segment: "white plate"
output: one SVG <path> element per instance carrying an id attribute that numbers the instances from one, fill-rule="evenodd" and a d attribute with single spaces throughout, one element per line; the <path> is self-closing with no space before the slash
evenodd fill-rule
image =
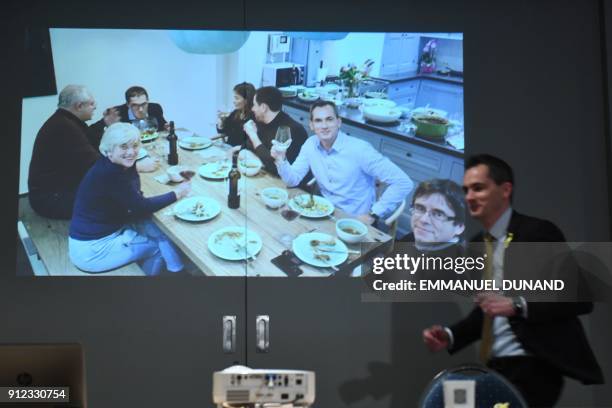
<path id="1" fill-rule="evenodd" d="M 413 109 L 411 113 L 413 115 L 421 114 L 426 115 L 431 115 L 440 116 L 445 118 L 449 115 L 448 114 L 447 112 L 443 110 L 426 107 L 418 107 L 414 109 Z"/>
<path id="2" fill-rule="evenodd" d="M 200 176 L 211 179 L 217 179 L 219 180 L 227 178 L 231 169 L 231 162 L 228 160 L 224 160 L 220 161 L 207 163 L 198 168 L 198 172 Z"/>
<path id="3" fill-rule="evenodd" d="M 202 137 L 186 137 L 178 141 L 178 145 L 182 148 L 189 150 L 199 150 L 207 148 L 213 145 L 210 139 Z"/>
<path id="4" fill-rule="evenodd" d="M 306 208 L 301 205 L 307 205 L 310 200 L 310 194 L 302 194 L 295 197 L 288 202 L 289 207 L 303 216 L 309 218 L 322 218 L 331 215 L 334 210 L 334 205 L 324 197 L 316 195 L 313 196 L 315 204 L 313 208 Z"/>
<path id="5" fill-rule="evenodd" d="M 348 257 L 348 249 L 343 242 L 331 235 L 318 232 L 300 234 L 293 242 L 292 249 L 296 256 L 305 263 L 318 267 L 325 267 L 336 266 L 344 262 Z M 316 259 L 316 255 L 321 255 L 323 254 L 329 256 L 329 260 Z M 317 239 L 319 242 L 318 246 L 314 246 L 310 242 Z M 314 251 L 316 247 L 323 249 L 325 251 Z M 323 244 L 327 242 L 335 242 L 332 245 Z"/>
<path id="6" fill-rule="evenodd" d="M 223 259 L 233 261 L 251 258 L 258 253 L 262 248 L 262 239 L 257 233 L 244 227 L 236 226 L 232 226 L 219 229 L 209 236 L 208 243 L 209 250 L 216 256 Z"/>
<path id="7" fill-rule="evenodd" d="M 174 213 L 176 217 L 188 221 L 206 221 L 212 219 L 220 213 L 221 207 L 217 201 L 211 198 L 202 196 L 196 196 L 192 197 L 186 198 L 177 203 L 174 207 Z M 200 204 L 202 209 L 199 215 L 195 213 L 195 208 L 197 204 Z"/>
<path id="8" fill-rule="evenodd" d="M 393 101 L 388 99 L 374 98 L 365 98 L 362 103 L 364 107 L 371 107 L 378 106 L 388 108 L 392 108 L 396 106 L 396 102 Z"/>
<path id="9" fill-rule="evenodd" d="M 319 95 L 312 93 L 314 94 L 308 94 L 300 93 L 297 95 L 298 99 L 299 99 L 306 102 L 312 102 L 317 100 L 318 98 L 319 100 Z"/>
<path id="10" fill-rule="evenodd" d="M 141 131 L 141 142 L 148 142 L 157 139 L 159 136 L 159 134 L 156 130 L 155 132 L 148 134 L 142 133 Z"/>
<path id="11" fill-rule="evenodd" d="M 145 148 L 141 147 L 138 152 L 138 154 L 136 158 L 136 160 L 139 160 L 147 156 L 148 156 L 148 152 Z"/>

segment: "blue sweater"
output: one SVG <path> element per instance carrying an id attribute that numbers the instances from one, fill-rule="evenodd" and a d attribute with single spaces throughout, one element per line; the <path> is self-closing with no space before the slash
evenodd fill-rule
<path id="1" fill-rule="evenodd" d="M 140 179 L 134 165 L 128 169 L 113 163 L 107 157 L 100 157 L 90 169 L 80 183 L 76 196 L 69 232 L 70 237 L 79 240 L 95 240 L 109 235 L 119 230 L 126 224 L 147 218 L 153 213 L 177 200 L 173 191 L 156 197 L 145 198 L 140 190 Z"/>

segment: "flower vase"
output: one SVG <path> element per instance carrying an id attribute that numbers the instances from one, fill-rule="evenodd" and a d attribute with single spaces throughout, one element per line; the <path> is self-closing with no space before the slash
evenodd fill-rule
<path id="1" fill-rule="evenodd" d="M 421 73 L 433 73 L 435 70 L 435 62 L 428 63 L 422 62 L 421 61 L 420 69 Z"/>
<path id="2" fill-rule="evenodd" d="M 358 86 L 354 82 L 346 81 L 344 83 L 345 98 L 353 98 L 357 96 L 356 87 Z"/>

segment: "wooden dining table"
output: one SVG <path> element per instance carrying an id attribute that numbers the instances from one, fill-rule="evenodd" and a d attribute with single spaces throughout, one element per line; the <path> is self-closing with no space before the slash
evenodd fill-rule
<path id="1" fill-rule="evenodd" d="M 336 219 L 352 218 L 336 207 L 332 215 L 321 218 L 308 218 L 300 216 L 292 220 L 285 219 L 281 214 L 283 208 L 271 210 L 263 201 L 259 191 L 267 187 L 276 187 L 287 189 L 290 198 L 305 192 L 298 188 L 287 188 L 280 178 L 261 169 L 257 175 L 248 177 L 242 174 L 239 182 L 241 186 L 240 205 L 239 209 L 230 209 L 227 204 L 228 188 L 228 179 L 217 180 L 205 178 L 198 174 L 198 168 L 204 164 L 230 158 L 230 146 L 217 139 L 209 148 L 198 150 L 188 150 L 178 147 L 179 165 L 197 173 L 191 180 L 191 196 L 203 196 L 216 200 L 221 208 L 220 213 L 208 221 L 198 222 L 185 221 L 176 216 L 174 210 L 176 203 L 153 214 L 153 220 L 164 232 L 206 276 L 249 276 L 284 277 L 288 275 L 270 261 L 292 247 L 292 241 L 301 234 L 314 231 L 328 234 L 336 238 Z M 304 263 L 298 266 L 303 272 L 300 276 L 316 277 L 360 275 L 360 266 L 369 258 L 392 245 L 391 236 L 371 226 L 364 241 L 369 244 L 346 244 L 350 251 L 348 259 L 336 269 L 329 267 L 317 267 Z M 228 226 L 235 226 L 256 232 L 261 238 L 263 245 L 261 251 L 247 260 L 232 261 L 219 258 L 208 249 L 208 239 L 215 231 Z M 168 142 L 163 133 L 159 138 L 143 145 L 151 157 L 160 158 L 161 166 L 156 172 L 140 174 L 142 192 L 148 197 L 166 193 L 176 188 L 176 184 L 172 182 L 165 184 L 155 179 L 166 174 Z"/>

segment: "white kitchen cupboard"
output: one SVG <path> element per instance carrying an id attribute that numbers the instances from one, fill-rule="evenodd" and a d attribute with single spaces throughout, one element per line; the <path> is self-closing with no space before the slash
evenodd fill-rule
<path id="1" fill-rule="evenodd" d="M 463 95 L 463 86 L 460 84 L 452 84 L 434 80 L 422 79 L 416 99 L 416 107 L 427 106 L 446 111 L 449 115 L 458 114 L 462 119 L 464 110 Z"/>
<path id="2" fill-rule="evenodd" d="M 418 63 L 418 57 L 419 35 L 412 33 L 386 33 L 384 42 L 380 72 L 381 75 L 391 75 L 405 72 L 416 71 Z"/>
<path id="3" fill-rule="evenodd" d="M 416 106 L 416 102 L 419 89 L 421 81 L 420 79 L 413 79 L 409 80 L 400 82 L 394 82 L 389 84 L 387 91 L 388 98 L 394 101 L 399 105 L 407 106 L 412 107 Z"/>

